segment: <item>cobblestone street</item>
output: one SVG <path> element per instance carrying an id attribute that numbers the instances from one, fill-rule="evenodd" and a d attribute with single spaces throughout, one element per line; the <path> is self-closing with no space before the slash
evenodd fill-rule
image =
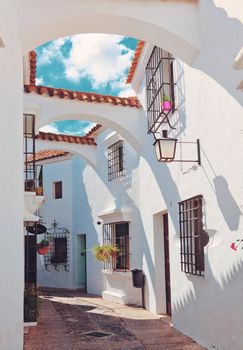
<path id="1" fill-rule="evenodd" d="M 168 320 L 163 321 L 163 318 L 152 314 L 144 309 L 130 306 L 125 306 L 115 303 L 106 301 L 96 296 L 81 294 L 77 292 L 51 291 L 41 293 L 40 313 L 37 327 L 31 327 L 25 335 L 25 343 L 24 350 L 76 350 L 80 349 L 85 350 L 127 350 L 132 349 L 140 350 L 144 349 L 153 350 L 203 350 L 204 348 L 200 346 L 171 327 Z"/>

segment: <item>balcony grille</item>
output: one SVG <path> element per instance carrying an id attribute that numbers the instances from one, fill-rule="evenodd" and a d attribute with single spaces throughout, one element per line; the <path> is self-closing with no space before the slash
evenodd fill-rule
<path id="1" fill-rule="evenodd" d="M 160 48 L 155 46 L 146 67 L 146 86 L 147 106 L 148 128 L 148 133 L 152 133 L 155 134 L 160 132 L 162 124 L 168 122 L 170 117 L 175 110 L 175 97 L 174 88 L 175 86 L 173 69 L 174 59 L 171 54 Z M 163 102 L 165 95 L 170 103 L 170 107 L 163 105 Z"/>

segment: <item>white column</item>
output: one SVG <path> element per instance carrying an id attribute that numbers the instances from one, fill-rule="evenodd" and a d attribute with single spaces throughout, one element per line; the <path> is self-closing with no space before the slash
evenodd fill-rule
<path id="1" fill-rule="evenodd" d="M 24 275 L 23 224 L 23 178 L 22 123 L 22 56 L 18 36 L 17 5 L 18 1 L 14 0 L 0 0 L 0 37 L 4 43 L 4 47 L 0 49 L 0 160 L 1 164 L 0 177 L 0 350 L 23 350 L 23 297 Z"/>

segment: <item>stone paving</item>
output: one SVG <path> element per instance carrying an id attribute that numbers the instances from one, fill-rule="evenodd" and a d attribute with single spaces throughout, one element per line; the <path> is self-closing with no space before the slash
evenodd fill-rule
<path id="1" fill-rule="evenodd" d="M 201 350 L 205 349 L 177 331 L 167 322 L 160 317 L 152 314 L 146 310 L 133 306 L 126 306 L 104 300 L 99 297 L 90 295 L 82 294 L 79 292 L 44 290 L 41 295 L 40 313 L 37 327 L 31 327 L 25 337 L 25 343 L 24 350 L 122 350 Z M 89 332 L 98 332 L 105 337 L 98 337 Z"/>

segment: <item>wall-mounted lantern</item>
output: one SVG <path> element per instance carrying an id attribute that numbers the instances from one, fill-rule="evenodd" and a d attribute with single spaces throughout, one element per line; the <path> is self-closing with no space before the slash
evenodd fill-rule
<path id="1" fill-rule="evenodd" d="M 200 144 L 199 139 L 195 142 L 178 142 L 178 140 L 174 138 L 168 138 L 167 130 L 163 130 L 162 133 L 162 138 L 158 138 L 154 143 L 157 159 L 158 161 L 163 162 L 173 162 L 171 161 L 178 162 L 195 162 L 199 165 L 201 165 L 200 148 Z M 189 144 L 196 143 L 197 145 L 197 156 L 198 154 L 197 160 L 181 160 L 175 159 L 175 157 L 176 147 L 177 143 L 191 143 Z"/>
<path id="2" fill-rule="evenodd" d="M 176 148 L 177 139 L 169 138 L 168 138 L 167 134 L 167 130 L 163 130 L 162 133 L 162 138 L 156 140 L 154 144 L 157 158 L 158 161 L 166 162 L 170 162 L 174 160 Z"/>

